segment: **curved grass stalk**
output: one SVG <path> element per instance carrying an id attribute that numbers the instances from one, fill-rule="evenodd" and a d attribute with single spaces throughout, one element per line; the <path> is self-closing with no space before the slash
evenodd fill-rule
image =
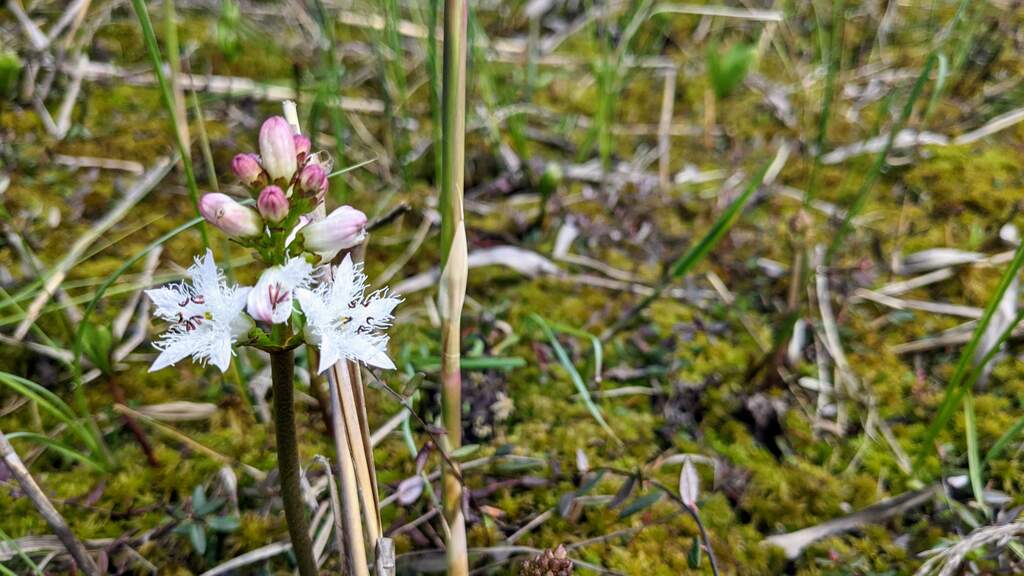
<path id="1" fill-rule="evenodd" d="M 82 420 L 90 421 L 87 414 L 78 414 L 58 396 L 44 387 L 32 381 L 10 373 L 0 372 L 0 384 L 5 385 L 28 399 L 58 420 L 93 453 L 103 458 L 104 451 L 101 437 L 87 424 L 83 424 Z M 110 468 L 105 460 L 97 461 L 70 449 L 64 444 L 41 435 L 21 432 L 9 434 L 10 439 L 21 436 L 55 449 L 64 454 L 84 462 L 101 471 Z M 61 446 L 73 452 L 73 456 L 60 448 Z"/>
<path id="2" fill-rule="evenodd" d="M 42 434 L 30 432 L 13 432 L 6 435 L 9 440 L 12 439 L 22 438 L 34 442 L 57 452 L 66 458 L 80 462 L 90 467 L 99 472 L 106 472 L 105 468 L 98 462 L 92 459 L 64 443 Z"/>
<path id="3" fill-rule="evenodd" d="M 154 74 L 158 82 L 164 107 L 169 115 L 169 122 L 181 160 L 191 200 L 196 213 L 199 214 L 199 193 L 192 165 L 189 143 L 182 138 L 185 133 L 179 126 L 178 107 L 171 87 L 168 83 L 162 67 L 162 59 L 153 27 L 144 0 L 132 0 L 132 5 L 141 26 L 146 47 L 152 63 Z M 209 246 L 205 225 L 200 225 L 200 232 L 204 248 Z"/>
<path id="4" fill-rule="evenodd" d="M 74 395 L 78 410 L 84 414 L 88 414 L 88 403 L 83 390 L 81 361 L 84 333 L 90 316 L 106 292 L 121 275 L 144 258 L 154 249 L 181 233 L 203 222 L 202 217 L 197 217 L 173 229 L 149 244 L 134 256 L 130 258 L 109 276 L 98 288 L 91 301 L 83 312 L 82 319 L 75 334 L 72 348 L 73 358 L 71 363 Z M 103 442 L 101 434 L 94 420 L 90 417 L 88 421 L 92 432 L 98 439 L 104 464 L 109 465 L 111 461 L 109 451 Z"/>
<path id="5" fill-rule="evenodd" d="M 987 304 L 971 338 L 962 350 L 953 375 L 948 382 L 939 411 L 926 432 L 914 461 L 914 467 L 919 468 L 924 458 L 932 450 L 932 444 L 940 431 L 944 428 L 967 393 L 971 389 L 977 378 L 966 379 L 970 376 L 969 367 L 984 334 L 1006 292 L 1024 264 L 1024 243 L 1015 252 L 1013 259 L 1001 279 L 994 294 Z"/>
<path id="6" fill-rule="evenodd" d="M 713 224 L 711 228 L 701 239 L 674 262 L 668 273 L 659 283 L 652 292 L 627 312 L 601 335 L 601 340 L 606 341 L 637 319 L 640 313 L 659 297 L 669 286 L 672 281 L 685 275 L 704 259 L 731 228 L 742 214 L 742 209 L 753 194 L 762 184 L 772 163 L 766 163 L 758 171 L 741 194 L 726 209 Z"/>
<path id="7" fill-rule="evenodd" d="M 563 367 L 566 371 L 591 414 L 600 426 L 606 432 L 621 446 L 622 442 L 604 418 L 599 408 L 593 400 L 587 387 L 568 354 L 563 347 L 546 321 L 537 314 L 531 314 L 528 318 L 539 326 L 544 333 Z"/>

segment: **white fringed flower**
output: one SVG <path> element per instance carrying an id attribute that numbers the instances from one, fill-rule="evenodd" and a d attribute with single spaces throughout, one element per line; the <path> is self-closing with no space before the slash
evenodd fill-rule
<path id="1" fill-rule="evenodd" d="M 247 311 L 251 317 L 258 321 L 277 324 L 287 322 L 291 318 L 293 294 L 296 289 L 308 287 L 311 279 L 312 266 L 302 258 L 293 258 L 283 265 L 267 268 L 260 277 L 255 287 L 249 292 L 247 300 Z"/>
<path id="2" fill-rule="evenodd" d="M 207 250 L 203 259 L 197 258 L 187 272 L 192 280 L 191 285 L 184 282 L 146 291 L 156 307 L 153 315 L 174 323 L 153 346 L 162 351 L 148 371 L 152 372 L 174 364 L 188 356 L 201 364 L 211 363 L 223 372 L 227 370 L 233 353 L 232 346 L 238 336 L 247 332 L 252 325 L 252 321 L 243 312 L 250 287 L 228 286 L 222 272 L 217 268 L 211 251 Z"/>
<path id="3" fill-rule="evenodd" d="M 324 270 L 325 277 L 315 290 L 302 289 L 296 290 L 296 296 L 305 315 L 312 340 L 320 349 L 320 359 L 317 372 L 321 373 L 340 360 L 360 361 L 369 365 L 387 369 L 396 367 L 386 353 L 389 338 L 384 331 L 389 327 L 393 318 L 392 311 L 402 300 L 383 289 L 364 297 L 367 282 L 360 265 L 354 265 L 349 255 L 336 268 Z"/>

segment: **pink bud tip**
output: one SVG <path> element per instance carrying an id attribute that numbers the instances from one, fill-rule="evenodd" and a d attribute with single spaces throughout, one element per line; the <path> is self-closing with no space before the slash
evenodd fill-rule
<path id="1" fill-rule="evenodd" d="M 257 202 L 257 208 L 265 220 L 272 222 L 279 222 L 287 216 L 289 209 L 289 202 L 281 188 L 277 186 L 272 185 L 264 188 L 260 193 Z"/>
<path id="2" fill-rule="evenodd" d="M 319 194 L 321 190 L 325 188 L 327 184 L 327 175 L 323 167 L 318 164 L 308 164 L 301 172 L 299 178 L 299 187 L 303 192 L 314 195 Z"/>
<path id="3" fill-rule="evenodd" d="M 259 235 L 262 231 L 262 222 L 258 214 L 253 210 L 239 203 L 225 194 L 219 193 L 209 193 L 202 196 L 199 202 L 199 209 L 204 219 L 230 236 L 235 237 L 249 237 Z"/>
<path id="4" fill-rule="evenodd" d="M 259 136 L 259 145 L 263 167 L 269 175 L 272 180 L 279 180 L 290 181 L 297 169 L 296 149 L 294 139 L 294 132 L 290 124 L 282 116 L 274 116 L 266 120 L 262 125 Z"/>
<path id="5" fill-rule="evenodd" d="M 296 151 L 296 154 L 300 162 L 310 153 L 311 147 L 311 140 L 305 136 L 297 134 L 292 137 Z"/>
<path id="6" fill-rule="evenodd" d="M 245 184 L 250 186 L 256 183 L 262 174 L 263 170 L 256 155 L 251 154 L 238 154 L 233 158 L 231 166 L 233 171 L 240 181 Z"/>

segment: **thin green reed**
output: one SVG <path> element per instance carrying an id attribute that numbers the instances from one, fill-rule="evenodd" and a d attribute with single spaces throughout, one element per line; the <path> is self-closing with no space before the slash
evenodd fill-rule
<path id="1" fill-rule="evenodd" d="M 154 74 L 157 79 L 164 107 L 169 117 L 169 122 L 181 160 L 191 200 L 198 216 L 199 193 L 189 153 L 189 145 L 182 137 L 183 133 L 178 124 L 178 115 L 174 97 L 170 86 L 164 74 L 162 59 L 155 34 L 144 0 L 132 0 L 132 5 L 141 26 L 144 40 L 153 68 Z M 204 248 L 209 245 L 204 222 L 200 222 L 199 228 Z"/>
<path id="2" fill-rule="evenodd" d="M 405 160 L 409 147 L 405 131 L 402 126 L 402 114 L 406 105 L 407 95 L 401 38 L 399 30 L 400 8 L 397 0 L 384 0 L 383 5 L 385 17 L 384 24 L 384 39 L 382 53 L 382 59 L 384 63 L 384 73 L 382 77 L 385 84 L 385 96 L 387 120 L 386 133 L 393 162 L 393 168 L 397 168 L 400 180 L 404 182 L 407 178 L 407 171 Z"/>
<path id="3" fill-rule="evenodd" d="M 937 59 L 936 53 L 932 52 L 929 56 L 916 81 L 896 123 L 891 127 L 882 150 L 878 153 L 853 202 L 846 211 L 845 218 L 834 236 L 826 257 L 826 261 L 830 261 L 853 227 L 853 221 L 863 210 L 874 186 L 877 182 L 887 161 L 887 157 L 891 150 L 897 136 L 907 123 L 913 111 L 916 102 L 922 93 Z"/>
<path id="4" fill-rule="evenodd" d="M 984 335 L 995 314 L 1002 299 L 1024 264 L 1024 243 L 1017 248 L 1011 262 L 1001 278 L 995 292 L 987 304 L 976 326 L 971 338 L 963 349 L 953 374 L 947 384 L 943 399 L 938 413 L 927 430 L 921 442 L 914 463 L 917 469 L 933 448 L 932 444 L 940 432 L 948 423 L 957 407 L 976 382 L 976 377 L 967 380 L 973 359 Z M 981 370 L 981 366 L 976 366 L 975 370 Z"/>
<path id="5" fill-rule="evenodd" d="M 852 222 L 864 208 L 872 190 L 886 164 L 887 157 L 891 150 L 896 138 L 908 122 L 913 111 L 916 102 L 921 95 L 930 75 L 940 58 L 941 51 L 949 35 L 938 39 L 928 53 L 925 63 L 914 84 L 898 119 L 890 129 L 882 150 L 879 152 L 853 202 L 847 210 L 844 220 L 834 237 L 826 256 L 826 262 L 830 261 L 852 228 Z M 960 6 L 949 25 L 949 30 L 955 30 L 964 13 L 969 0 L 961 0 Z M 945 76 L 941 74 L 937 82 L 945 82 Z"/>
<path id="6" fill-rule="evenodd" d="M 323 64 L 325 79 L 319 80 L 316 91 L 318 103 L 327 109 L 328 116 L 335 139 L 334 162 L 340 165 L 344 160 L 343 152 L 345 129 L 345 122 L 341 97 L 341 79 L 343 75 L 343 68 L 336 56 L 336 39 L 333 20 L 321 0 L 315 0 L 317 21 L 324 39 L 323 54 Z M 332 194 L 341 204 L 347 202 L 349 194 L 344 179 L 338 178 L 330 182 Z M 314 139 L 317 132 L 317 125 L 311 125 L 309 129 L 310 137 Z"/>
<path id="7" fill-rule="evenodd" d="M 826 27 L 813 3 L 812 5 L 818 25 L 818 37 L 821 59 L 826 65 L 826 74 L 817 134 L 815 142 L 814 161 L 811 171 L 807 190 L 804 197 L 804 206 L 808 208 L 816 195 L 819 171 L 822 163 L 821 159 L 827 142 L 827 138 L 835 92 L 835 80 L 842 60 L 843 36 L 842 30 L 845 20 L 842 16 L 845 6 L 844 0 L 835 0 L 832 4 L 832 20 L 826 35 L 825 31 Z"/>
<path id="8" fill-rule="evenodd" d="M 438 44 L 437 29 L 439 22 L 441 0 L 428 0 L 428 10 L 427 61 L 430 89 L 430 95 L 435 175 L 440 176 L 443 170 L 442 109 L 442 59 L 438 54 Z M 438 188 L 441 184 L 439 180 L 435 184 Z"/>
<path id="9" fill-rule="evenodd" d="M 772 163 L 765 163 L 753 177 L 740 195 L 727 207 L 701 239 L 675 260 L 669 269 L 650 294 L 629 310 L 601 335 L 601 340 L 606 341 L 638 319 L 642 311 L 659 298 L 672 282 L 688 273 L 704 260 L 711 251 L 739 219 L 744 207 L 763 182 Z"/>
<path id="10" fill-rule="evenodd" d="M 486 111 L 486 116 L 482 119 L 486 127 L 488 139 L 496 154 L 500 154 L 500 148 L 502 144 L 502 131 L 494 112 L 501 106 L 498 86 L 492 66 L 487 57 L 487 51 L 490 41 L 485 29 L 480 24 L 471 6 L 469 14 L 468 42 L 471 52 L 469 65 L 470 73 L 477 93 Z M 523 124 L 509 119 L 506 125 L 510 137 L 513 142 L 520 143 L 525 142 L 525 134 L 523 134 Z M 518 146 L 517 153 L 524 153 L 523 148 Z"/>

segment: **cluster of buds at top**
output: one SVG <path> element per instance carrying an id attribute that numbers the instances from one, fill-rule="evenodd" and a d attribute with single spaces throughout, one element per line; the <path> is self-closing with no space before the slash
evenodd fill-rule
<path id="1" fill-rule="evenodd" d="M 323 258 L 331 258 L 340 251 L 360 243 L 365 235 L 366 215 L 350 206 L 341 206 L 325 218 L 316 218 L 315 208 L 323 204 L 328 186 L 330 165 L 326 152 L 313 153 L 310 139 L 298 133 L 284 117 L 274 116 L 263 122 L 259 134 L 259 154 L 241 153 L 232 158 L 231 169 L 255 201 L 255 209 L 221 193 L 206 194 L 200 199 L 199 211 L 207 221 L 241 243 L 252 246 L 268 264 L 280 264 L 288 252 L 294 255 L 305 251 Z M 291 246 L 297 238 L 301 244 Z"/>
<path id="2" fill-rule="evenodd" d="M 295 189 L 305 195 L 314 197 L 321 201 L 327 189 L 327 172 L 318 155 L 311 154 L 311 141 L 306 137 L 296 132 L 286 119 L 280 116 L 275 116 L 266 120 L 260 129 L 259 140 L 260 155 L 248 154 L 238 154 L 232 162 L 232 168 L 241 182 L 256 192 L 268 186 L 276 186 L 285 192 L 287 197 L 291 197 Z"/>

